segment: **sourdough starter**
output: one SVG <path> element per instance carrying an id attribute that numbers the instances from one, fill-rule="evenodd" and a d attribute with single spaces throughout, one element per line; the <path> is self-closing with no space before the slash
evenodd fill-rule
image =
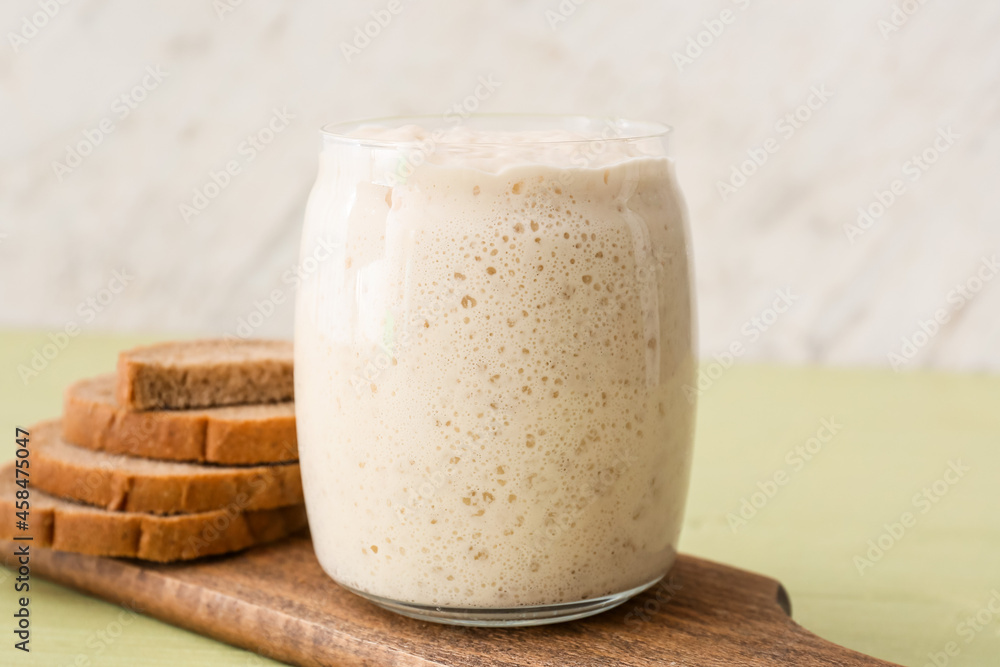
<path id="1" fill-rule="evenodd" d="M 295 390 L 302 473 L 313 540 L 323 569 L 342 585 L 397 601 L 453 607 L 502 608 L 576 601 L 617 593 L 657 580 L 672 565 L 687 489 L 694 409 L 681 387 L 695 383 L 687 230 L 670 160 L 615 145 L 581 160 L 578 146 L 547 142 L 578 138 L 569 135 L 487 134 L 458 129 L 450 134 L 479 148 L 467 156 L 416 149 L 405 158 L 367 147 L 328 146 L 307 212 L 296 319 Z M 415 141 L 429 136 L 423 129 L 408 127 L 389 130 L 366 128 L 359 135 L 374 140 Z"/>

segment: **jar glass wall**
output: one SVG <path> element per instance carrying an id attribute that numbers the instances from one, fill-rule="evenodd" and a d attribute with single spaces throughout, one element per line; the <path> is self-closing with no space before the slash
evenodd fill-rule
<path id="1" fill-rule="evenodd" d="M 689 235 L 683 205 L 666 147 L 667 127 L 658 124 L 576 117 L 512 116 L 401 118 L 324 128 L 318 177 L 308 203 L 302 241 L 295 332 L 296 413 L 303 482 L 314 547 L 323 569 L 340 584 L 396 612 L 435 621 L 476 625 L 524 625 L 572 619 L 610 608 L 658 581 L 673 565 L 688 484 L 694 415 L 695 354 Z"/>

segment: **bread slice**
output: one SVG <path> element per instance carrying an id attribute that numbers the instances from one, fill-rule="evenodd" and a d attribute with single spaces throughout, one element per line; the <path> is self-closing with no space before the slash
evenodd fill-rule
<path id="1" fill-rule="evenodd" d="M 31 537 L 30 545 L 94 555 L 128 557 L 165 562 L 231 552 L 283 538 L 307 526 L 305 508 L 301 505 L 265 510 L 249 511 L 236 505 L 215 511 L 167 517 L 134 513 L 114 512 L 77 504 L 50 496 L 34 487 L 34 475 L 30 476 L 28 530 L 18 530 L 15 502 L 16 492 L 23 490 L 15 484 L 15 472 L 13 462 L 0 467 L 0 538 Z"/>
<path id="2" fill-rule="evenodd" d="M 118 357 L 118 404 L 130 410 L 202 408 L 244 404 L 274 403 L 293 400 L 293 349 L 290 341 L 215 339 L 207 340 L 162 343 L 121 352 Z"/>
<path id="3" fill-rule="evenodd" d="M 105 453 L 75 446 L 62 440 L 60 422 L 52 421 L 35 425 L 30 431 L 32 484 L 37 488 L 56 496 L 115 511 L 173 514 L 203 512 L 224 508 L 235 502 L 247 510 L 267 509 L 303 503 L 303 497 L 299 465 L 295 463 L 248 467 L 226 467 L 167 461 L 159 461 Z"/>
<path id="4" fill-rule="evenodd" d="M 63 436 L 66 441 L 90 449 L 163 460 L 194 461 L 241 465 L 294 461 L 298 458 L 294 408 L 294 403 L 288 402 L 270 404 L 187 410 L 133 412 L 120 407 L 115 399 L 116 377 L 111 374 L 79 381 L 68 388 L 64 395 Z"/>

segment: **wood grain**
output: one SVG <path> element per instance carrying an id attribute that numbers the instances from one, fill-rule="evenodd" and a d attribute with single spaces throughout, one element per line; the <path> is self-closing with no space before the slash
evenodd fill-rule
<path id="1" fill-rule="evenodd" d="M 668 579 L 644 594 L 605 614 L 570 623 L 521 629 L 470 629 L 423 622 L 392 614 L 339 587 L 321 571 L 307 536 L 301 535 L 273 545 L 256 548 L 235 556 L 212 558 L 186 564 L 160 565 L 128 560 L 104 558 L 32 548 L 32 573 L 129 607 L 162 620 L 275 659 L 302 666 L 359 666 L 364 665 L 493 667 L 531 665 L 718 667 L 723 665 L 872 667 L 892 664 L 833 645 L 801 628 L 787 616 L 788 599 L 778 581 L 682 554 Z M 7 542 L 4 554 L 13 554 L 13 545 Z"/>

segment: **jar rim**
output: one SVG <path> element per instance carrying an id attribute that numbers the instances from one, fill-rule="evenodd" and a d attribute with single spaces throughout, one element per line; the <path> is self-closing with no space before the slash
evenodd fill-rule
<path id="1" fill-rule="evenodd" d="M 461 115 L 450 112 L 443 115 L 390 116 L 324 124 L 319 130 L 322 138 L 361 147 L 384 148 L 396 148 L 422 144 L 425 140 L 392 140 L 349 136 L 349 133 L 361 127 L 379 124 L 397 127 L 408 125 L 419 125 L 430 131 L 435 145 L 443 147 L 474 147 L 511 146 L 511 142 L 494 142 L 436 139 L 432 136 L 449 128 L 464 127 L 502 131 L 538 131 L 554 129 L 571 130 L 589 126 L 603 128 L 601 133 L 591 137 L 567 139 L 518 139 L 517 145 L 525 146 L 536 145 L 540 146 L 579 145 L 596 141 L 626 143 L 636 141 L 664 138 L 674 130 L 671 126 L 655 121 L 643 121 L 614 117 L 560 114 L 474 113 Z"/>

